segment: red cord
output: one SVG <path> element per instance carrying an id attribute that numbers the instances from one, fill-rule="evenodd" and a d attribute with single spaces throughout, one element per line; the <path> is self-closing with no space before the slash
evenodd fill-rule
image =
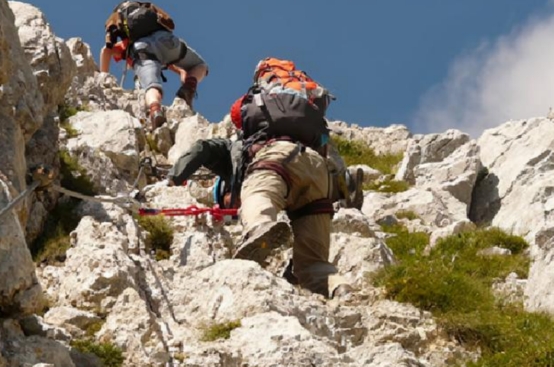
<path id="1" fill-rule="evenodd" d="M 234 216 L 238 215 L 238 209 L 221 209 L 218 204 L 211 208 L 201 208 L 194 205 L 186 208 L 162 209 L 140 208 L 139 213 L 140 216 L 157 215 L 173 216 L 198 215 L 206 213 L 210 213 L 217 221 L 223 220 L 223 217 L 227 215 Z"/>

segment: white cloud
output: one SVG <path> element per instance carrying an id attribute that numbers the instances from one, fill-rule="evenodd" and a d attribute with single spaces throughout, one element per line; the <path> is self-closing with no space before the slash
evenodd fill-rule
<path id="1" fill-rule="evenodd" d="M 458 58 L 451 66 L 447 78 L 440 84 L 435 86 L 423 96 L 419 108 L 414 117 L 414 131 L 423 133 L 440 132 L 450 128 L 456 128 L 477 137 L 486 129 L 514 119 L 523 119 L 547 114 L 550 107 L 554 107 L 554 13 L 549 15 L 530 19 L 521 27 L 493 42 L 485 42 L 476 49 Z"/>

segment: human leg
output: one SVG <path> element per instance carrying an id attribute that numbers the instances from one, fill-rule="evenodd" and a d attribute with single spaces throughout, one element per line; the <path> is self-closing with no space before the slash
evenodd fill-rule
<path id="1" fill-rule="evenodd" d="M 163 94 L 161 73 L 162 69 L 159 61 L 150 59 L 137 59 L 134 63 L 134 69 L 135 73 L 138 78 L 141 85 L 145 90 L 145 104 L 149 111 L 152 128 L 152 130 L 162 125 L 166 121 L 161 107 L 162 103 Z"/>
<path id="2" fill-rule="evenodd" d="M 271 251 L 287 243 L 290 238 L 290 227 L 284 222 L 277 222 L 277 214 L 284 208 L 287 189 L 286 183 L 276 172 L 269 170 L 255 171 L 246 178 L 241 193 L 241 204 L 240 215 L 243 226 L 243 237 L 233 257 L 253 260 L 263 265 Z"/>
<path id="3" fill-rule="evenodd" d="M 308 215 L 300 218 L 292 222 L 292 227 L 294 235 L 293 256 L 293 273 L 301 286 L 315 293 L 321 294 L 327 297 L 331 297 L 335 289 L 346 282 L 334 265 L 329 262 L 330 236 L 330 230 L 331 222 L 329 214 L 319 214 L 317 215 Z"/>
<path id="4" fill-rule="evenodd" d="M 329 172 L 325 160 L 316 152 L 309 148 L 287 165 L 292 179 L 296 183 L 291 191 L 288 206 L 288 211 L 294 235 L 293 254 L 293 273 L 301 286 L 313 292 L 329 297 L 338 286 L 346 283 L 333 264 L 329 262 L 331 220 L 330 212 L 322 213 L 315 210 L 313 202 L 321 202 L 324 209 L 331 210 L 332 206 L 330 200 L 324 201 L 329 198 L 330 189 Z M 314 210 L 306 210 L 310 205 Z"/>
<path id="5" fill-rule="evenodd" d="M 182 46 L 179 39 L 170 32 L 164 31 L 158 31 L 133 43 L 134 67 L 135 73 L 139 79 L 141 85 L 145 90 L 145 101 L 146 105 L 149 110 L 153 130 L 162 125 L 166 120 L 161 107 L 163 95 L 162 78 L 162 67 L 171 61 L 177 60 Z"/>
<path id="6" fill-rule="evenodd" d="M 208 66 L 201 56 L 192 48 L 188 47 L 185 58 L 184 58 L 175 64 L 186 71 L 186 77 L 176 94 L 180 98 L 186 101 L 192 110 L 192 101 L 196 94 L 198 84 L 208 75 L 209 70 Z"/>

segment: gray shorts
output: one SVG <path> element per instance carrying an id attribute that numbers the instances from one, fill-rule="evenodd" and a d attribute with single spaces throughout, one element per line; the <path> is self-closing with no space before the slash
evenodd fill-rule
<path id="1" fill-rule="evenodd" d="M 187 71 L 201 64 L 206 64 L 200 55 L 193 49 L 189 47 L 184 58 L 176 62 L 180 55 L 181 49 L 186 43 L 170 32 L 164 31 L 159 31 L 138 40 L 133 45 L 133 53 L 140 55 L 141 51 L 153 56 L 155 58 L 149 57 L 136 57 L 134 61 L 134 71 L 139 79 L 141 87 L 145 89 L 156 88 L 162 91 L 162 79 L 161 75 L 163 66 L 171 62 Z"/>

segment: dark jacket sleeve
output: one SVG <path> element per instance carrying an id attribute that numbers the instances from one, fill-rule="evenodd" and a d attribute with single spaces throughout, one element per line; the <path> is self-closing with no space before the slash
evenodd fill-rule
<path id="1" fill-rule="evenodd" d="M 225 179 L 232 171 L 232 166 L 230 152 L 231 140 L 216 138 L 212 139 L 199 140 L 192 146 L 190 150 L 183 154 L 171 169 L 168 175 L 171 180 L 177 185 L 182 185 L 183 182 L 187 180 L 202 166 L 207 168 L 217 175 Z"/>

